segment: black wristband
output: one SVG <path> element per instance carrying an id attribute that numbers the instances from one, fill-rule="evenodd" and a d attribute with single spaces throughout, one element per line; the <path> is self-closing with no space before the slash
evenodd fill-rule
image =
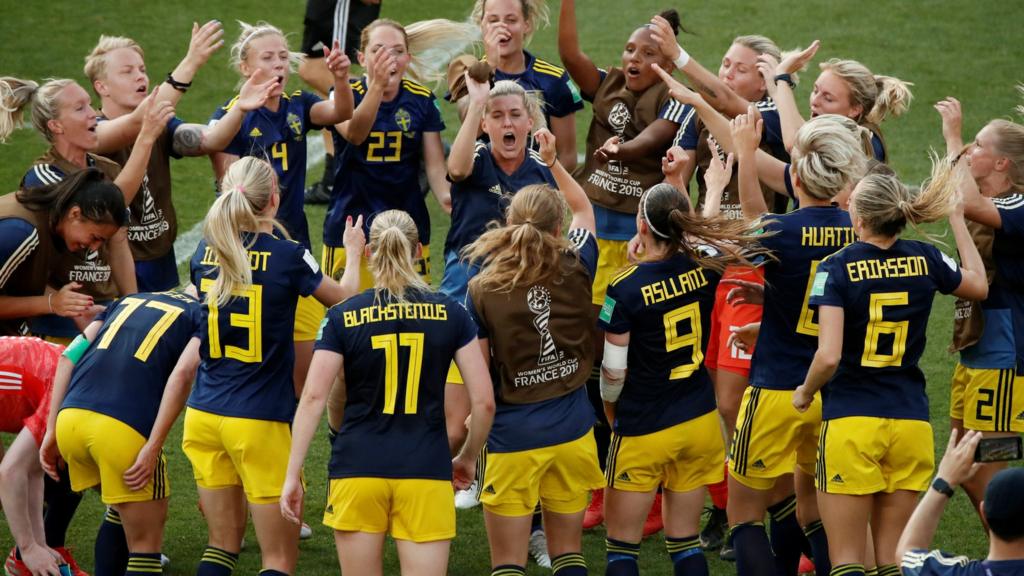
<path id="1" fill-rule="evenodd" d="M 947 497 L 951 498 L 955 495 L 955 491 L 949 484 L 949 483 L 940 477 L 936 476 L 931 485 L 931 488 Z"/>
<path id="2" fill-rule="evenodd" d="M 187 92 L 188 89 L 192 86 L 192 82 L 185 83 L 175 80 L 172 73 L 168 72 L 167 76 L 165 81 L 173 88 L 183 93 Z"/>
<path id="3" fill-rule="evenodd" d="M 780 74 L 774 76 L 773 81 L 774 84 L 778 84 L 779 81 L 784 81 L 789 85 L 791 89 L 796 87 L 796 84 L 790 74 Z"/>

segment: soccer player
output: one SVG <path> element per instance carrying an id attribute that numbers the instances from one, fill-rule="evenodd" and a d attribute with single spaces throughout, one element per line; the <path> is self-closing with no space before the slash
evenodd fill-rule
<path id="1" fill-rule="evenodd" d="M 74 281 L 63 283 L 59 288 L 51 287 L 52 275 L 63 253 L 99 250 L 127 221 L 123 195 L 118 187 L 109 182 L 99 169 L 89 168 L 76 172 L 53 186 L 23 190 L 0 197 L 0 315 L 0 335 L 23 335 L 29 333 L 28 320 L 50 313 L 69 318 L 92 317 L 100 310 L 95 309 L 93 297 L 80 291 L 82 284 Z"/>
<path id="2" fill-rule="evenodd" d="M 517 192 L 509 205 L 504 226 L 486 231 L 466 250 L 469 261 L 480 265 L 480 272 L 469 283 L 470 308 L 478 322 L 482 343 L 491 354 L 492 373 L 497 375 L 497 412 L 484 457 L 481 495 L 491 552 L 492 574 L 524 574 L 534 509 L 540 502 L 554 575 L 565 576 L 587 573 L 581 552 L 582 521 L 588 493 L 602 484 L 593 434 L 594 416 L 585 388 L 594 359 L 593 321 L 587 297 L 591 288 L 597 256 L 592 208 L 581 188 L 557 162 L 556 145 L 549 133 L 538 134 L 543 163 L 554 166 L 559 190 L 547 185 L 531 185 Z M 572 212 L 568 240 L 562 236 L 566 206 Z"/>
<path id="3" fill-rule="evenodd" d="M 287 237 L 274 218 L 281 202 L 276 171 L 267 161 L 248 156 L 232 164 L 222 182 L 222 193 L 209 210 L 204 226 L 204 237 L 191 261 L 191 278 L 202 299 L 201 364 L 185 415 L 183 448 L 192 465 L 209 531 L 209 542 L 198 570 L 200 576 L 228 575 L 235 564 L 245 526 L 247 500 L 262 553 L 263 575 L 287 574 L 294 570 L 299 528 L 282 519 L 278 504 L 290 445 L 290 425 L 296 403 L 292 383 L 294 352 L 291 334 L 298 297 L 310 295 L 331 306 L 357 291 L 354 271 L 343 278 L 344 286 L 323 275 L 311 254 L 302 244 L 272 235 L 275 231 Z"/>
<path id="4" fill-rule="evenodd" d="M 55 378 L 47 431 L 39 453 L 46 471 L 54 480 L 66 474 L 58 470 L 58 461 L 66 461 L 72 489 L 79 492 L 99 485 L 103 503 L 112 508 L 121 527 L 105 518 L 96 541 L 127 539 L 127 549 L 97 546 L 96 573 L 100 576 L 119 574 L 149 574 L 161 571 L 161 552 L 170 488 L 162 446 L 184 405 L 199 363 L 200 304 L 194 297 L 179 293 L 139 293 L 115 301 L 70 344 Z"/>
<path id="5" fill-rule="evenodd" d="M 804 381 L 792 394 L 792 407 L 806 412 L 821 389 L 821 428 L 815 479 L 821 516 L 828 535 L 833 574 L 863 575 L 869 520 L 879 575 L 899 574 L 895 546 L 916 504 L 919 493 L 928 488 L 934 467 L 934 451 L 924 374 L 917 365 L 925 347 L 927 323 L 936 291 L 973 300 L 984 299 L 988 289 L 982 260 L 967 230 L 958 189 L 964 176 L 961 165 L 937 159 L 930 182 L 915 195 L 894 176 L 868 175 L 858 184 L 851 197 L 850 216 L 859 240 L 824 259 L 817 268 L 810 290 L 809 305 L 818 307 L 819 345 Z M 962 262 L 960 266 L 929 243 L 898 238 L 905 226 L 935 221 L 948 216 Z"/>
<path id="6" fill-rule="evenodd" d="M 58 563 L 68 563 L 77 576 L 79 568 L 68 550 L 62 546 L 51 548 L 46 539 L 46 527 L 53 529 L 70 520 L 81 497 L 68 492 L 67 497 L 54 501 L 52 488 L 44 492 L 45 476 L 39 460 L 39 448 L 44 436 L 54 375 L 63 347 L 36 338 L 0 336 L 0 430 L 17 435 L 0 463 L 0 500 L 15 546 L 5 560 L 5 574 L 30 574 L 59 575 Z M 48 517 L 44 517 L 44 493 L 52 497 L 46 502 Z M 53 522 L 58 517 L 65 517 L 60 522 Z"/>
<path id="7" fill-rule="evenodd" d="M 592 293 L 592 304 L 596 309 L 602 305 L 607 284 L 611 277 L 628 264 L 628 241 L 636 235 L 635 218 L 640 193 L 663 179 L 660 162 L 678 129 L 682 118 L 682 105 L 671 98 L 666 87 L 659 82 L 653 66 L 670 67 L 673 63 L 653 37 L 653 29 L 645 23 L 631 34 L 624 47 L 620 68 L 599 69 L 582 50 L 579 43 L 574 0 L 565 0 L 561 3 L 558 40 L 560 58 L 585 99 L 593 104 L 593 116 L 587 136 L 585 165 L 577 178 L 594 206 L 599 257 Z M 610 429 L 603 419 L 597 429 L 599 451 L 603 461 Z M 588 384 L 591 402 L 602 413 L 596 376 Z M 674 32 L 679 28 L 679 15 L 672 10 L 664 13 Z M 598 502 L 602 493 L 594 493 L 593 499 Z M 600 515 L 595 515 L 595 525 L 600 522 Z M 598 334 L 594 342 L 602 341 Z M 595 352 L 600 359 L 601 349 Z"/>
<path id="8" fill-rule="evenodd" d="M 273 166 L 282 191 L 279 217 L 287 233 L 307 249 L 311 250 L 306 218 L 303 208 L 306 167 L 306 136 L 308 132 L 344 121 L 352 117 L 352 95 L 348 80 L 349 60 L 336 45 L 331 51 L 324 47 L 325 62 L 334 76 L 335 95 L 333 101 L 323 101 L 316 95 L 300 90 L 289 93 L 285 89 L 292 67 L 298 56 L 290 51 L 286 38 L 280 29 L 266 23 L 260 23 L 254 26 L 241 22 L 241 33 L 231 48 L 232 63 L 244 79 L 261 85 L 269 80 L 267 97 L 263 105 L 253 110 L 235 110 L 242 96 L 234 98 L 215 111 L 210 122 L 211 126 L 228 118 L 233 122 L 240 122 L 240 128 L 223 153 L 214 157 L 214 166 L 225 167 L 241 157 L 252 156 L 268 159 Z M 324 313 L 323 307 L 312 298 L 307 297 L 300 300 L 294 331 L 296 359 L 293 380 L 297 393 L 304 379 L 317 330 Z"/>
<path id="9" fill-rule="evenodd" d="M 824 114 L 835 114 L 849 117 L 868 128 L 873 134 L 872 142 L 874 158 L 881 162 L 888 162 L 888 153 L 880 126 L 886 118 L 899 116 L 908 110 L 912 97 L 910 84 L 895 77 L 874 74 L 865 66 L 857 61 L 832 58 L 820 64 L 821 73 L 815 81 L 810 96 L 810 113 L 812 118 Z M 777 104 L 782 122 L 782 133 L 787 149 L 791 149 L 795 140 L 795 135 L 804 122 L 797 107 L 793 91 L 795 84 L 792 77 L 796 72 L 804 68 L 817 52 L 819 44 L 816 40 L 805 50 L 790 54 L 772 70 L 773 60 L 762 56 L 759 68 L 766 80 L 770 77 L 771 81 L 767 83 L 768 91 Z"/>
<path id="10" fill-rule="evenodd" d="M 605 351 L 601 371 L 601 394 L 614 431 L 606 470 L 605 521 L 607 528 L 607 575 L 639 575 L 637 562 L 645 519 L 660 486 L 663 490 L 666 543 L 676 574 L 707 574 L 707 563 L 700 547 L 698 533 L 706 486 L 723 481 L 725 452 L 712 383 L 703 361 L 709 338 L 708 326 L 721 272 L 729 262 L 747 262 L 739 253 L 756 254 L 755 233 L 749 223 L 720 216 L 705 219 L 692 213 L 688 197 L 666 182 L 649 189 L 643 197 L 636 217 L 641 261 L 612 278 L 598 322 L 605 334 Z"/>
<path id="11" fill-rule="evenodd" d="M 549 24 L 549 9 L 543 0 L 475 0 L 470 19 L 479 25 L 483 40 L 485 60 L 494 68 L 495 80 L 512 80 L 540 98 L 545 123 L 554 135 L 557 143 L 559 160 L 570 173 L 576 168 L 577 159 L 575 113 L 583 108 L 582 97 L 566 71 L 558 66 L 538 58 L 525 49 L 534 33 Z M 459 100 L 460 110 L 465 111 L 465 103 Z"/>
<path id="12" fill-rule="evenodd" d="M 745 391 L 731 453 L 728 513 L 740 575 L 758 574 L 770 569 L 773 550 L 781 572 L 795 574 L 805 534 L 809 540 L 817 566 L 827 567 L 828 546 L 818 518 L 813 489 L 814 460 L 820 417 L 815 404 L 807 413 L 797 413 L 789 401 L 813 355 L 818 327 L 817 316 L 807 305 L 813 274 L 820 260 L 853 241 L 853 233 L 848 214 L 831 202 L 862 175 L 867 160 L 858 141 L 842 121 L 827 115 L 805 124 L 793 149 L 790 175 L 801 209 L 765 222 L 763 245 L 773 251 L 777 259 L 764 264 L 765 283 L 764 314 L 752 361 L 750 388 Z M 749 179 L 750 158 L 761 137 L 750 127 L 737 145 L 740 150 L 741 199 L 747 212 L 768 212 L 758 185 L 745 185 L 742 179 Z M 767 509 L 771 517 L 771 548 L 760 523 Z M 749 127 L 750 118 L 742 117 Z"/>
<path id="13" fill-rule="evenodd" d="M 477 457 L 489 431 L 494 410 L 493 394 L 473 321 L 463 306 L 450 298 L 431 292 L 414 265 L 419 249 L 416 225 L 408 214 L 393 209 L 377 215 L 370 228 L 369 263 L 376 286 L 328 311 L 295 420 L 293 445 L 280 505 L 285 518 L 301 523 L 303 491 L 302 466 L 336 377 L 346 393 L 345 415 L 340 429 L 332 438 L 329 496 L 323 523 L 334 529 L 339 560 L 343 573 L 382 574 L 382 553 L 386 533 L 395 538 L 403 574 L 443 575 L 447 572 L 449 543 L 456 533 L 452 484 L 465 489 L 474 477 Z M 459 454 L 451 460 L 443 421 L 445 378 L 453 358 L 461 369 L 473 407 L 469 435 Z"/>
<path id="14" fill-rule="evenodd" d="M 345 219 L 361 216 L 367 227 L 375 214 L 391 209 L 402 210 L 411 215 L 417 226 L 420 240 L 424 245 L 423 255 L 418 260 L 419 273 L 428 281 L 430 277 L 430 219 L 419 178 L 421 162 L 425 164 L 430 188 L 444 210 L 450 211 L 449 184 L 445 178 L 444 149 L 440 134 L 444 127 L 437 101 L 430 89 L 413 79 L 420 74 L 408 69 L 412 60 L 430 47 L 445 30 L 457 30 L 466 26 L 441 20 L 431 22 L 429 26 L 418 24 L 410 25 L 411 32 L 395 21 L 380 18 L 364 28 L 360 44 L 359 61 L 366 71 L 366 75 L 350 81 L 350 91 L 357 102 L 352 118 L 335 126 L 334 134 L 338 168 L 335 175 L 330 206 L 324 222 L 324 243 L 322 264 L 326 273 L 337 276 L 346 265 L 346 256 L 341 242 Z M 361 288 L 371 287 L 373 282 L 364 263 L 361 273 Z"/>
<path id="15" fill-rule="evenodd" d="M 1016 227 L 1024 211 L 1024 125 L 1001 119 L 991 120 L 977 134 L 968 148 L 964 148 L 961 135 L 962 108 L 956 99 L 949 98 L 936 105 L 942 115 L 948 154 L 953 157 L 963 153 L 969 165 L 971 181 L 965 185 L 967 226 L 982 255 L 990 281 L 988 298 L 979 303 L 962 300 L 957 301 L 953 347 L 960 350 L 960 357 L 954 371 L 950 408 L 953 428 L 980 431 L 987 437 L 1024 433 L 1024 381 L 1015 373 L 1024 363 L 1024 294 L 1019 288 L 1021 248 L 1021 229 Z M 962 485 L 977 510 L 980 506 L 986 484 L 996 472 L 1005 467 L 1005 463 L 987 463 Z"/>
<path id="16" fill-rule="evenodd" d="M 180 118 L 173 117 L 155 140 L 142 183 L 130 206 L 131 213 L 127 232 L 135 263 L 137 284 L 140 291 L 164 291 L 178 286 L 179 282 L 173 244 L 177 234 L 177 218 L 171 195 L 170 158 L 208 154 L 211 149 L 222 149 L 235 133 L 216 134 L 217 129 L 207 129 L 204 125 L 184 123 Z M 142 48 L 132 38 L 103 36 L 86 57 L 84 72 L 101 101 L 100 117 L 101 123 L 130 115 L 140 106 L 150 87 Z M 217 21 L 211 21 L 202 26 L 194 23 L 188 53 L 157 90 L 157 99 L 175 105 L 192 84 L 197 72 L 223 43 L 221 24 Z M 124 165 L 131 156 L 134 133 L 124 129 L 120 141 L 108 148 L 107 157 Z M 230 130 L 225 122 L 219 129 L 223 132 Z"/>

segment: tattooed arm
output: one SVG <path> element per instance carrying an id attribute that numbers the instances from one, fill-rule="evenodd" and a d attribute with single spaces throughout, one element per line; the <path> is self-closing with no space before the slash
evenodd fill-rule
<path id="1" fill-rule="evenodd" d="M 204 137 L 207 130 L 207 126 L 200 124 L 187 123 L 179 125 L 172 137 L 172 147 L 175 154 L 182 156 L 197 156 L 206 155 L 213 151 L 204 148 Z"/>

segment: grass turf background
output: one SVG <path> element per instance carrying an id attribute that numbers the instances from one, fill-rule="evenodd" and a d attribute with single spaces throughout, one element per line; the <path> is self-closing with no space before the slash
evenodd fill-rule
<path id="1" fill-rule="evenodd" d="M 928 174 L 927 148 L 943 149 L 938 116 L 930 107 L 937 99 L 954 94 L 964 103 L 964 138 L 969 141 L 989 118 L 1011 117 L 1018 98 L 1013 85 L 1021 80 L 1017 25 L 1024 14 L 1024 2 L 985 0 L 969 9 L 952 0 L 842 3 L 824 0 L 789 3 L 740 1 L 725 3 L 583 0 L 577 6 L 582 47 L 599 66 L 618 65 L 623 44 L 631 31 L 667 5 L 679 9 L 685 26 L 695 33 L 680 39 L 691 55 L 713 70 L 734 36 L 753 33 L 766 34 L 786 50 L 821 38 L 822 47 L 814 63 L 833 57 L 859 59 L 876 73 L 896 76 L 914 83 L 915 102 L 906 116 L 884 123 L 893 168 L 907 181 L 918 182 Z M 134 2 L 103 0 L 83 3 L 58 0 L 41 5 L 8 6 L 0 25 L 0 37 L 8 39 L 0 58 L 0 74 L 35 79 L 71 77 L 86 85 L 82 72 L 83 59 L 101 34 L 133 36 L 144 47 L 151 81 L 159 81 L 185 55 L 192 21 L 223 20 L 228 44 L 239 34 L 236 20 L 268 20 L 290 33 L 292 48 L 299 48 L 304 2 L 189 0 L 173 2 Z M 192 574 L 205 544 L 205 527 L 198 510 L 189 464 L 180 450 L 180 421 L 166 443 L 173 489 L 164 550 L 173 560 L 167 574 Z M 314 538 L 301 544 L 298 575 L 338 572 L 332 534 L 319 523 L 325 492 L 326 435 L 319 435 L 307 463 L 308 494 L 306 519 L 314 528 Z M 951 328 L 951 299 L 938 298 L 929 328 L 931 341 L 921 364 L 928 378 L 938 457 L 948 435 L 948 386 L 954 359 L 945 352 Z M 232 96 L 238 77 L 228 66 L 228 50 L 225 46 L 199 73 L 193 87 L 180 103 L 177 114 L 187 121 L 204 122 L 218 105 Z M 182 233 L 200 221 L 213 199 L 210 167 L 206 159 L 187 159 L 173 163 L 174 191 Z M 458 514 L 459 534 L 451 546 L 451 574 L 487 574 L 490 560 L 481 515 L 478 509 Z M 964 496 L 955 497 L 939 530 L 936 545 L 974 556 L 984 556 L 988 544 Z M 47 146 L 31 129 L 23 129 L 0 148 L 0 190 L 15 190 L 23 172 Z M 470 10 L 469 0 L 383 0 L 383 15 L 406 23 L 434 17 L 464 19 Z M 103 508 L 96 493 L 86 494 L 67 538 L 86 570 L 92 566 L 92 543 Z M 645 541 L 640 563 L 644 574 L 672 574 L 659 536 Z M 541 57 L 557 63 L 555 40 L 558 4 L 551 1 L 553 27 L 537 32 L 530 48 Z M 603 530 L 586 534 L 583 551 L 594 574 L 604 572 Z M 434 219 L 434 277 L 439 280 L 442 264 L 439 256 L 449 221 L 430 200 Z M 236 572 L 253 573 L 259 570 L 258 551 L 251 528 Z M 317 256 L 324 208 L 311 206 L 307 210 Z M 811 69 L 797 91 L 801 109 L 806 111 L 806 97 L 816 73 Z M 452 139 L 458 124 L 452 107 L 445 105 L 446 141 Z M 589 108 L 577 115 L 578 143 L 582 146 L 590 118 Z M 709 553 L 712 574 L 730 574 L 735 568 Z M 399 572 L 394 548 L 386 548 L 385 573 Z M 5 525 L 0 531 L 0 549 L 7 550 L 13 543 Z M 300 88 L 302 81 L 293 74 L 288 89 Z M 319 178 L 320 166 L 311 167 L 310 180 Z M 531 563 L 529 574 L 546 573 Z"/>

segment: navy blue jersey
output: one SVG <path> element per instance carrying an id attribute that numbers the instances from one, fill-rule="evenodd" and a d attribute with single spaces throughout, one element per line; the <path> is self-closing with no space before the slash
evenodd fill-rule
<path id="1" fill-rule="evenodd" d="M 992 199 L 1001 217 L 1001 228 L 994 231 L 992 250 L 995 274 L 990 284 L 987 298 L 980 304 L 984 315 L 984 329 L 978 342 L 964 349 L 961 354 L 961 363 L 972 368 L 989 369 L 1004 369 L 1015 368 L 1019 371 L 1024 370 L 1024 194 L 1012 194 Z"/>
<path id="2" fill-rule="evenodd" d="M 720 274 L 702 267 L 681 253 L 662 261 L 643 263 L 629 267 L 610 281 L 598 322 L 600 328 L 612 334 L 629 333 L 628 368 L 623 390 L 616 405 L 614 431 L 625 436 L 649 434 L 701 416 L 715 409 L 715 395 L 709 375 L 703 365 L 704 354 L 709 340 L 712 310 Z"/>
<path id="3" fill-rule="evenodd" d="M 769 389 L 794 390 L 801 384 L 817 348 L 818 336 L 817 312 L 809 307 L 809 298 L 815 271 L 820 261 L 853 241 L 855 237 L 848 213 L 835 206 L 812 206 L 782 215 L 774 215 L 765 223 L 761 244 L 773 252 L 778 261 L 768 261 L 764 266 L 765 287 L 763 316 L 759 335 L 751 362 L 750 385 Z"/>
<path id="4" fill-rule="evenodd" d="M 205 302 L 205 296 L 219 274 L 219 262 L 205 240 L 200 242 L 191 261 L 190 276 L 202 299 L 202 339 L 200 368 L 188 405 L 199 410 L 227 416 L 291 422 L 295 406 L 293 375 L 294 358 L 293 333 L 296 303 L 299 297 L 311 295 L 320 285 L 322 274 L 315 259 L 301 244 L 262 233 L 254 238 L 252 233 L 243 233 L 242 237 L 247 246 L 252 272 L 252 285 L 235 292 L 232 299 L 222 307 L 213 302 Z"/>
<path id="5" fill-rule="evenodd" d="M 528 149 L 522 164 L 511 174 L 506 174 L 496 163 L 489 144 L 477 142 L 473 158 L 473 168 L 471 174 L 464 180 L 452 183 L 451 190 L 452 207 L 451 224 L 445 244 L 445 252 L 460 250 L 477 239 L 485 231 L 488 224 L 493 221 L 504 223 L 505 212 L 514 194 L 526 186 L 534 184 L 546 184 L 556 187 L 554 177 L 537 152 Z"/>
<path id="6" fill-rule="evenodd" d="M 755 104 L 763 119 L 763 128 L 761 144 L 768 147 L 772 156 L 781 159 L 788 160 L 789 154 L 785 148 L 781 128 L 781 122 L 776 103 L 767 95 L 763 100 L 756 102 Z M 673 143 L 686 150 L 697 150 L 701 129 L 696 111 L 691 105 L 685 105 L 681 118 L 681 124 Z"/>
<path id="7" fill-rule="evenodd" d="M 822 391 L 824 420 L 854 416 L 928 420 L 928 401 L 925 392 L 925 376 L 917 365 L 925 349 L 927 324 L 935 292 L 950 293 L 960 285 L 962 275 L 955 261 L 928 243 L 910 240 L 898 240 L 886 250 L 865 242 L 853 243 L 822 261 L 817 270 L 812 287 L 810 302 L 811 306 L 833 306 L 843 308 L 845 313 L 842 356 L 836 373 Z"/>
<path id="8" fill-rule="evenodd" d="M 543 112 L 549 127 L 551 117 L 563 118 L 584 108 L 580 92 L 571 79 L 565 69 L 537 58 L 529 52 L 524 50 L 525 70 L 518 74 L 510 74 L 495 68 L 495 80 L 512 80 L 528 91 L 538 96 L 543 104 Z"/>
<path id="9" fill-rule="evenodd" d="M 105 309 L 97 318 L 103 325 L 86 352 L 75 366 L 62 408 L 81 408 L 109 416 L 127 424 L 144 437 L 149 436 L 157 416 L 166 383 L 184 349 L 193 337 L 198 337 L 201 324 L 200 304 L 196 299 L 181 293 L 163 292 L 159 293 L 139 293 L 119 299 Z"/>
<path id="10" fill-rule="evenodd" d="M 408 212 L 417 226 L 420 240 L 425 246 L 430 244 L 430 220 L 419 178 L 422 157 L 424 133 L 441 132 L 445 128 L 436 99 L 428 88 L 411 80 L 404 79 L 395 98 L 389 102 L 381 102 L 371 130 L 362 144 L 356 146 L 345 141 L 337 131 L 332 129 L 337 161 L 330 207 L 324 222 L 324 245 L 341 248 L 346 218 L 363 215 L 367 234 L 373 215 L 386 210 L 396 209 Z M 367 81 L 364 77 L 350 81 L 356 107 L 362 102 L 367 90 Z"/>
<path id="11" fill-rule="evenodd" d="M 224 151 L 240 157 L 254 156 L 267 160 L 273 166 L 279 180 L 281 199 L 277 219 L 282 222 L 293 239 L 303 244 L 307 249 L 311 248 L 304 208 L 304 193 L 307 156 L 305 134 L 310 131 L 324 128 L 313 123 L 309 114 L 313 106 L 322 100 L 312 93 L 299 90 L 290 95 L 282 94 L 277 112 L 273 112 L 264 107 L 247 113 L 237 134 Z M 227 114 L 237 99 L 237 95 L 215 111 L 210 120 L 211 125 Z"/>
<path id="12" fill-rule="evenodd" d="M 470 287 L 470 310 L 479 328 L 479 337 L 488 339 L 491 350 L 491 374 L 495 388 L 496 412 L 487 445 L 490 452 L 514 452 L 555 445 L 580 438 L 594 426 L 595 415 L 583 385 L 593 366 L 592 318 L 590 314 L 590 289 L 598 258 L 597 244 L 593 234 L 584 229 L 573 229 L 568 235 L 577 255 L 566 254 L 565 273 L 559 280 L 536 286 L 518 287 L 510 293 L 483 292 Z"/>
<path id="13" fill-rule="evenodd" d="M 341 429 L 333 440 L 329 471 L 330 478 L 365 477 L 410 478 L 451 480 L 452 470 L 445 423 L 444 395 L 447 373 L 456 351 L 474 341 L 476 328 L 467 310 L 443 294 L 416 291 L 409 293 L 407 302 L 396 302 L 385 294 L 378 300 L 374 290 L 370 289 L 330 309 L 320 331 L 315 349 L 335 352 L 344 356 L 345 408 Z"/>
<path id="14" fill-rule="evenodd" d="M 971 560 L 964 556 L 955 556 L 947 554 L 939 550 L 927 550 L 920 549 L 906 551 L 901 563 L 901 571 L 904 576 L 1024 576 L 1024 560 L 1004 560 L 1000 561 L 982 560 Z"/>

